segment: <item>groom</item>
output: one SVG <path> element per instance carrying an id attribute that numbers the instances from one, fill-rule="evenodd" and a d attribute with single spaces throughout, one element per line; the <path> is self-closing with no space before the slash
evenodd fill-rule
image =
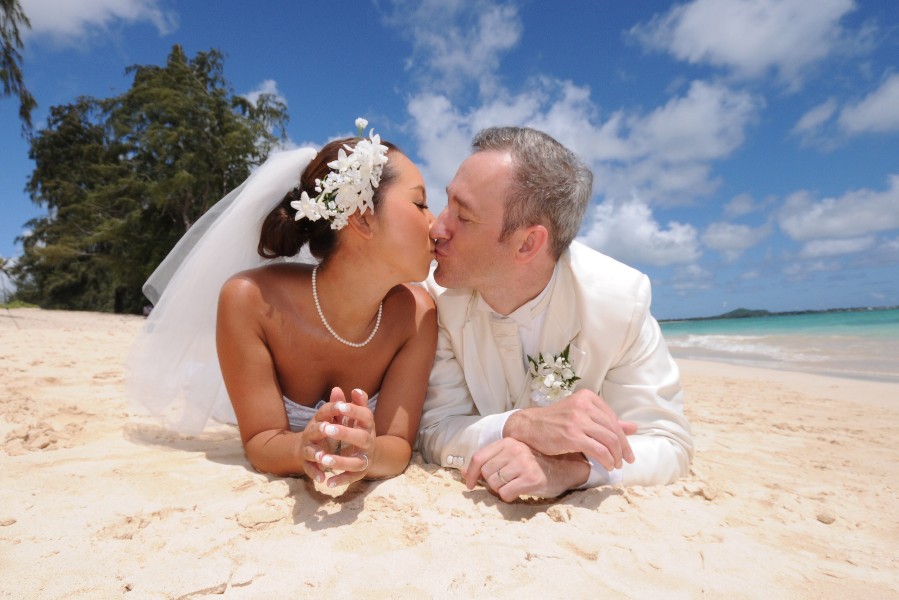
<path id="1" fill-rule="evenodd" d="M 689 425 L 683 414 L 683 398 L 678 369 L 668 351 L 658 325 L 650 313 L 650 284 L 646 276 L 573 240 L 580 227 L 592 190 L 592 174 L 572 152 L 544 133 L 526 128 L 488 128 L 474 137 L 472 154 L 463 162 L 448 187 L 448 204 L 430 230 L 436 242 L 437 266 L 428 285 L 437 302 L 440 327 L 437 355 L 430 379 L 418 441 L 425 460 L 461 470 L 470 489 L 480 480 L 507 502 L 524 495 L 555 497 L 569 490 L 611 484 L 646 485 L 667 483 L 687 474 L 693 450 Z"/>

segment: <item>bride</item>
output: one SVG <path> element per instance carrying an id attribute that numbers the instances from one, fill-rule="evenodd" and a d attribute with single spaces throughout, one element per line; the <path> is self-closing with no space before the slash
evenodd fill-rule
<path id="1" fill-rule="evenodd" d="M 422 287 L 405 283 L 425 280 L 435 249 L 428 230 L 434 219 L 427 206 L 424 180 L 415 165 L 393 145 L 371 132 L 363 138 L 366 121 L 358 118 L 359 137 L 333 141 L 317 152 L 304 148 L 275 155 L 199 220 L 149 279 L 144 291 L 156 304 L 129 359 L 128 393 L 171 429 L 200 432 L 209 419 L 237 423 L 248 460 L 257 470 L 278 475 L 302 474 L 333 487 L 368 478 L 390 477 L 402 472 L 410 460 L 436 346 L 437 327 L 434 303 Z"/>

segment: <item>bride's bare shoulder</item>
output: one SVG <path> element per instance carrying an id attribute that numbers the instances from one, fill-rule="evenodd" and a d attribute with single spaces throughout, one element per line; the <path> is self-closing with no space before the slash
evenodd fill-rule
<path id="1" fill-rule="evenodd" d="M 411 323 L 419 324 L 423 321 L 436 320 L 436 310 L 434 300 L 422 285 L 415 283 L 408 283 L 398 285 L 392 288 L 385 299 L 385 307 L 390 307 L 397 314 Z"/>
<path id="2" fill-rule="evenodd" d="M 281 293 L 286 291 L 289 295 L 296 286 L 309 286 L 312 266 L 303 264 L 277 263 L 242 271 L 230 277 L 223 286 L 220 297 L 244 302 L 258 300 L 265 296 L 271 296 L 271 292 Z"/>

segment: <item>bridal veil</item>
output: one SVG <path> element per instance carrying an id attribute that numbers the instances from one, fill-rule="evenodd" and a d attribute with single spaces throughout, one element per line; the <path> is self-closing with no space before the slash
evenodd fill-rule
<path id="1" fill-rule="evenodd" d="M 243 183 L 216 204 L 194 224 L 145 283 L 143 290 L 154 306 L 129 356 L 126 380 L 126 395 L 144 407 L 168 428 L 185 433 L 199 433 L 210 419 L 225 423 L 236 422 L 220 371 L 215 344 L 216 315 L 219 291 L 226 280 L 235 273 L 273 262 L 259 256 L 256 251 L 263 220 L 298 182 L 303 171 L 317 153 L 311 147 L 275 153 Z M 293 261 L 314 262 L 306 253 Z"/>

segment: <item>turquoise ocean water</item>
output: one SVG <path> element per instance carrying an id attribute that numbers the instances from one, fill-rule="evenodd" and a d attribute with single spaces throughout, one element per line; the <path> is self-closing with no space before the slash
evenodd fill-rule
<path id="1" fill-rule="evenodd" d="M 856 312 L 836 312 L 742 318 L 665 322 L 660 325 L 674 358 L 696 359 L 841 376 L 899 382 L 899 309 L 879 310 L 874 309 Z"/>

